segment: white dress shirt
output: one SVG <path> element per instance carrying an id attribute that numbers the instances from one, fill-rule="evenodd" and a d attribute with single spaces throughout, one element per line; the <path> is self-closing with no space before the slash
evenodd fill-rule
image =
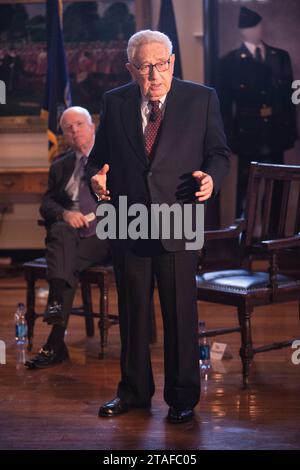
<path id="1" fill-rule="evenodd" d="M 262 55 L 263 60 L 265 60 L 266 53 L 265 46 L 262 42 L 256 45 L 252 43 L 245 41 L 244 43 L 247 48 L 253 57 L 255 58 L 255 54 L 257 46 L 260 50 Z"/>
<path id="2" fill-rule="evenodd" d="M 76 151 L 76 158 L 74 170 L 67 184 L 66 185 L 65 190 L 71 199 L 73 203 L 71 210 L 74 211 L 80 211 L 79 204 L 79 187 L 80 181 L 81 165 L 80 161 L 83 154 L 79 152 Z M 88 158 L 88 155 L 86 155 L 86 158 Z"/>

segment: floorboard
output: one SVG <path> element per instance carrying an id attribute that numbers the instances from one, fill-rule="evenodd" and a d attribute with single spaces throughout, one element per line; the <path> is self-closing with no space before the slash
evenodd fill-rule
<path id="1" fill-rule="evenodd" d="M 218 338 L 229 345 L 234 358 L 217 362 L 206 381 L 203 377 L 201 399 L 196 411 L 196 419 L 192 422 L 177 426 L 166 422 L 167 405 L 163 401 L 162 326 L 157 293 L 154 297 L 158 329 L 158 342 L 151 346 L 156 389 L 151 411 L 137 410 L 114 419 L 98 419 L 97 414 L 100 404 L 114 396 L 119 377 L 119 356 L 120 346 L 118 326 L 112 327 L 109 332 L 109 343 L 107 359 L 98 360 L 99 338 L 97 328 L 94 338 L 86 338 L 83 318 L 72 316 L 68 327 L 66 340 L 70 353 L 70 361 L 47 370 L 29 371 L 22 366 L 23 352 L 15 346 L 13 317 L 17 303 L 26 299 L 25 282 L 20 278 L 0 280 L 0 339 L 5 341 L 7 349 L 7 363 L 0 366 L 0 449 L 62 449 L 67 450 L 84 449 L 121 450 L 244 449 L 300 449 L 300 365 L 293 365 L 291 361 L 293 350 L 289 348 L 256 355 L 251 371 L 251 389 L 243 390 L 241 386 L 241 365 L 239 357 L 239 336 L 234 334 Z M 256 343 L 268 342 L 300 335 L 300 329 L 297 302 L 277 306 L 257 309 L 253 321 L 253 336 Z M 199 307 L 199 314 L 207 323 L 209 327 L 230 326 L 235 322 L 235 312 L 230 308 L 201 303 Z M 48 334 L 48 326 L 37 319 L 33 355 L 41 347 Z M 38 304 L 41 312 L 45 306 L 44 289 L 46 285 L 41 281 L 38 286 Z M 111 310 L 116 311 L 116 295 L 113 289 L 110 306 Z M 97 292 L 93 291 L 94 297 L 97 302 Z M 80 303 L 79 294 L 75 302 Z"/>

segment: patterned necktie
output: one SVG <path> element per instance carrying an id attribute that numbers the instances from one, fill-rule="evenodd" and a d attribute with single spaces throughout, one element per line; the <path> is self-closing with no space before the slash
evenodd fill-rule
<path id="1" fill-rule="evenodd" d="M 93 197 L 90 190 L 89 186 L 86 180 L 85 171 L 85 166 L 87 162 L 87 157 L 82 156 L 80 160 L 80 172 L 79 195 L 79 205 L 80 211 L 84 216 L 92 212 L 95 214 L 97 207 L 97 203 Z M 81 238 L 89 237 L 95 235 L 96 231 L 97 220 L 96 219 L 90 222 L 89 223 L 89 227 L 84 227 L 79 229 L 79 234 Z"/>
<path id="2" fill-rule="evenodd" d="M 260 47 L 256 47 L 255 52 L 255 60 L 261 63 L 263 62 L 263 58 L 261 49 Z"/>
<path id="3" fill-rule="evenodd" d="M 152 152 L 162 120 L 162 112 L 159 107 L 159 101 L 149 101 L 151 106 L 151 110 L 148 123 L 145 129 L 144 135 L 146 152 L 147 156 L 150 157 L 152 156 Z"/>

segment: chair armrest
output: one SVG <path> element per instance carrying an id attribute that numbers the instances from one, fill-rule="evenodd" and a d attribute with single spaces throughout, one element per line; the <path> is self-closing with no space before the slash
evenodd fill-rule
<path id="1" fill-rule="evenodd" d="M 262 241 L 261 244 L 266 250 L 271 251 L 283 249 L 290 248 L 300 247 L 300 234 L 298 234 L 291 237 L 284 238 L 282 239 L 272 240 Z"/>
<path id="2" fill-rule="evenodd" d="M 245 219 L 236 219 L 234 224 L 224 229 L 214 230 L 205 231 L 204 233 L 205 241 L 235 238 L 235 237 L 239 236 L 244 229 L 246 225 L 246 223 Z"/>

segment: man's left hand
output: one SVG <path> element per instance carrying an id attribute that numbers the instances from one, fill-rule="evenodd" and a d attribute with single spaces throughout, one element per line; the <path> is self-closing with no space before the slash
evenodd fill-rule
<path id="1" fill-rule="evenodd" d="M 199 185 L 199 191 L 196 192 L 195 195 L 199 202 L 202 202 L 207 200 L 211 197 L 213 190 L 214 185 L 213 184 L 213 180 L 211 176 L 201 171 L 194 171 L 192 175 L 196 180 Z"/>

